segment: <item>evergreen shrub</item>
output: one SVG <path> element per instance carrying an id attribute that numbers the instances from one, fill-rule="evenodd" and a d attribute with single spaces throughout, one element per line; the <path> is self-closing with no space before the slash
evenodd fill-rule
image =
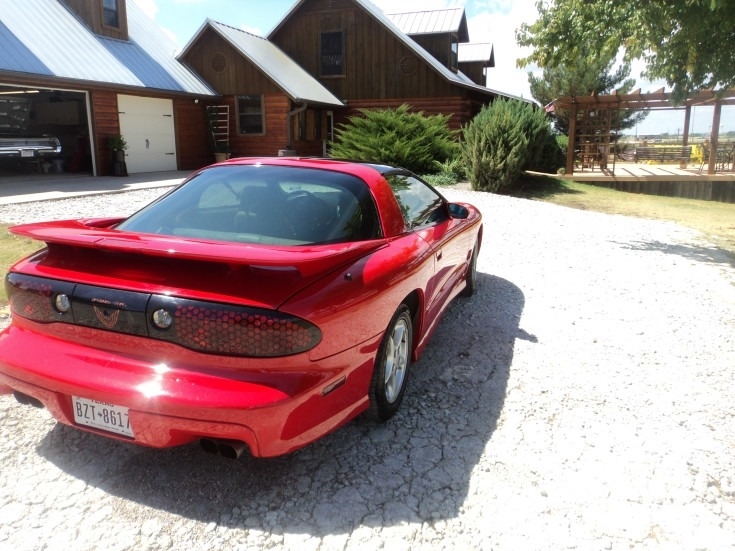
<path id="1" fill-rule="evenodd" d="M 442 163 L 455 157 L 458 149 L 456 138 L 457 132 L 450 130 L 447 124 L 450 115 L 438 115 L 426 116 L 422 112 L 414 113 L 409 111 L 410 107 L 405 104 L 395 109 L 362 109 L 360 115 L 349 117 L 348 123 L 339 125 L 332 151 L 333 157 L 385 164 L 402 167 L 418 174 L 432 174 L 438 171 L 435 161 Z"/>
<path id="2" fill-rule="evenodd" d="M 551 133 L 551 127 L 545 112 L 528 103 L 518 100 L 496 100 L 490 105 L 483 108 L 468 125 L 464 127 L 461 154 L 468 178 L 474 190 L 495 192 L 513 185 L 524 170 L 532 170 L 545 171 L 558 160 L 558 147 Z"/>

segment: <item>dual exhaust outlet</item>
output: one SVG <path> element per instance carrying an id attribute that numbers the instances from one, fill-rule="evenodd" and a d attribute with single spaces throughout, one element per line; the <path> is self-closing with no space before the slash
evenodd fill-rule
<path id="1" fill-rule="evenodd" d="M 243 442 L 236 440 L 201 438 L 200 440 L 200 444 L 203 450 L 209 453 L 222 456 L 231 459 L 238 459 L 246 449 L 247 445 Z"/>

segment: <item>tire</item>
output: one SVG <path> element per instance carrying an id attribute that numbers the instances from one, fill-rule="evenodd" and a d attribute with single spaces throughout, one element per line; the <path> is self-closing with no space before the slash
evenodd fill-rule
<path id="1" fill-rule="evenodd" d="M 368 413 L 368 417 L 375 421 L 384 422 L 391 418 L 399 409 L 407 386 L 412 348 L 412 323 L 409 308 L 403 303 L 395 313 L 386 331 L 377 354 L 369 392 L 370 406 Z"/>
<path id="2" fill-rule="evenodd" d="M 479 248 L 477 241 L 474 246 L 465 279 L 466 287 L 459 293 L 464 297 L 470 297 L 474 294 L 477 287 L 477 271 L 476 267 Z"/>

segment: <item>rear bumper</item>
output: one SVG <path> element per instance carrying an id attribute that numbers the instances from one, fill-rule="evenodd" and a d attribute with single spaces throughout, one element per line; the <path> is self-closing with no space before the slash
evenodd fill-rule
<path id="1" fill-rule="evenodd" d="M 158 358 L 153 360 L 49 337 L 32 330 L 34 324 L 26 321 L 19 323 L 14 324 L 0 335 L 0 392 L 17 391 L 39 400 L 59 422 L 115 439 L 158 448 L 182 445 L 203 437 L 243 441 L 254 456 L 264 457 L 284 454 L 310 443 L 350 420 L 367 407 L 369 382 L 379 339 L 318 362 L 309 362 L 308 354 L 262 361 L 215 358 L 202 354 L 189 354 L 200 361 L 199 365 L 181 361 L 181 351 L 157 344 Z M 76 424 L 72 407 L 72 395 L 128 408 L 129 419 L 134 439 Z M 134 351 L 151 347 L 146 338 L 124 336 L 126 348 Z M 223 368 L 215 363 L 241 363 Z"/>

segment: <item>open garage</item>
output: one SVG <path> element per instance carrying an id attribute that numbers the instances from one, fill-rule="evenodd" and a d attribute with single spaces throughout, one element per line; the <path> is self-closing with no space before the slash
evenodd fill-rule
<path id="1" fill-rule="evenodd" d="M 31 173 L 55 173 L 66 172 L 81 173 L 94 171 L 90 145 L 90 130 L 88 101 L 86 92 L 23 86 L 0 85 L 0 177 Z"/>

